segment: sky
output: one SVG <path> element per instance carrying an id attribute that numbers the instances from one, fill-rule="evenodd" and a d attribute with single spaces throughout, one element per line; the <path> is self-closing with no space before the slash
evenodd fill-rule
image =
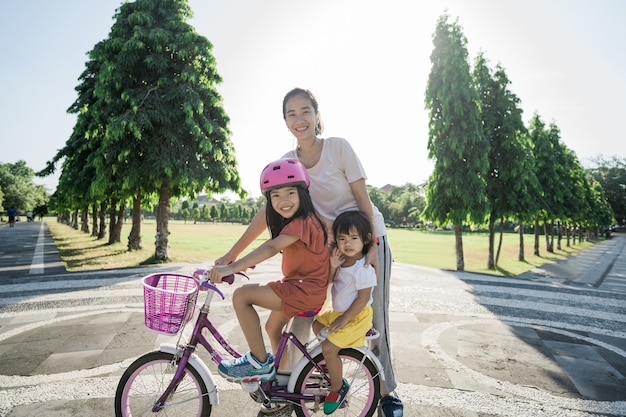
<path id="1" fill-rule="evenodd" d="M 317 96 L 325 129 L 323 137 L 338 136 L 348 139 L 360 158 L 372 186 L 420 184 L 426 181 L 432 172 L 433 162 L 427 158 L 428 116 L 423 97 L 431 67 L 432 39 L 438 18 L 445 13 L 459 23 L 467 40 L 470 66 L 481 50 L 493 68 L 500 63 L 511 82 L 509 89 L 519 97 L 525 124 L 537 113 L 545 123 L 555 123 L 561 131 L 562 142 L 575 152 L 584 167 L 596 156 L 626 158 L 626 149 L 622 121 L 626 86 L 626 2 L 620 0 L 432 0 L 424 3 L 410 0 L 188 0 L 195 16 L 188 22 L 213 44 L 213 53 L 222 82 L 218 87 L 230 124 L 242 184 L 251 196 L 259 196 L 258 176 L 265 165 L 296 146 L 284 122 L 281 109 L 284 95 L 295 86 L 309 89 Z M 116 10 L 123 0 L 0 0 L 0 39 L 3 49 L 0 71 L 0 163 L 13 163 L 23 159 L 34 171 L 42 170 L 69 138 L 77 118 L 65 112 L 77 97 L 75 87 L 88 59 L 87 54 L 96 43 L 108 37 Z M 58 173 L 35 181 L 54 192 L 58 179 Z"/>

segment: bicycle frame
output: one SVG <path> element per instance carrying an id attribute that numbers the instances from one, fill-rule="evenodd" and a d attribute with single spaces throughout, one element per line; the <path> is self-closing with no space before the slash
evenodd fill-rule
<path id="1" fill-rule="evenodd" d="M 217 293 L 224 299 L 224 295 L 213 283 L 203 280 L 200 284 L 201 288 L 208 290 L 203 304 L 199 307 L 200 311 L 196 319 L 189 341 L 185 345 L 162 344 L 159 350 L 174 355 L 174 362 L 177 366 L 174 376 L 157 401 L 153 404 L 152 411 L 156 412 L 163 408 L 166 401 L 177 388 L 184 376 L 186 367 L 188 363 L 196 369 L 206 384 L 210 404 L 216 406 L 219 402 L 217 388 L 212 373 L 204 362 L 195 353 L 198 345 L 203 346 L 207 351 L 214 362 L 218 364 L 225 358 L 215 349 L 208 338 L 204 336 L 202 331 L 206 329 L 220 346 L 230 355 L 236 358 L 242 356 L 219 332 L 208 317 L 209 309 L 213 296 Z M 330 385 L 330 380 L 325 369 L 315 362 L 314 357 L 321 353 L 321 345 L 319 344 L 309 351 L 308 347 L 311 342 L 302 343 L 292 331 L 285 331 L 282 335 L 276 354 L 275 360 L 278 364 L 285 353 L 290 342 L 302 353 L 303 357 L 299 360 L 285 384 L 273 380 L 260 383 L 257 390 L 262 396 L 263 402 L 270 402 L 270 398 L 277 399 L 283 399 L 287 402 L 310 401 L 320 401 L 319 396 L 299 393 L 294 393 L 294 387 L 301 370 L 310 362 L 319 373 L 321 380 Z M 368 358 L 373 361 L 383 379 L 382 367 L 378 359 L 368 348 L 357 348 L 363 353 L 362 363 Z"/>

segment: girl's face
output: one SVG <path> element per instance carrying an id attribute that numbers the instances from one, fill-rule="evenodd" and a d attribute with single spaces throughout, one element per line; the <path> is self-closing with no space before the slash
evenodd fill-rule
<path id="1" fill-rule="evenodd" d="M 313 105 L 309 98 L 299 94 L 289 98 L 285 104 L 285 121 L 287 126 L 293 135 L 298 139 L 308 138 L 316 136 L 315 132 L 317 124 L 319 123 L 319 114 L 315 112 Z"/>
<path id="2" fill-rule="evenodd" d="M 297 187 L 293 186 L 288 186 L 275 189 L 270 191 L 270 202 L 274 210 L 284 218 L 288 219 L 294 216 L 300 207 L 300 201 Z"/>
<path id="3" fill-rule="evenodd" d="M 339 233 L 336 237 L 336 243 L 339 250 L 346 258 L 351 259 L 360 259 L 362 256 L 362 251 L 364 245 L 360 235 L 354 227 L 351 227 L 348 234 Z"/>

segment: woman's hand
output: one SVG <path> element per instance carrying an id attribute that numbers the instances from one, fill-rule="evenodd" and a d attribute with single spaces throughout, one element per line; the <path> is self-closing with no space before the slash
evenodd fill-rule
<path id="1" fill-rule="evenodd" d="M 372 244 L 367 254 L 366 259 L 365 267 L 369 267 L 370 264 L 375 270 L 377 277 L 378 275 L 379 269 L 378 246 L 377 244 Z"/>

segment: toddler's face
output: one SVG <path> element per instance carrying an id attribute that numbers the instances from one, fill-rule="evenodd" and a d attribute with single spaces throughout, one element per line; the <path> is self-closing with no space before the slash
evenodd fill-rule
<path id="1" fill-rule="evenodd" d="M 364 245 L 358 232 L 354 228 L 350 228 L 349 233 L 347 234 L 339 234 L 336 238 L 336 244 L 340 252 L 344 255 L 349 258 L 360 257 Z"/>

